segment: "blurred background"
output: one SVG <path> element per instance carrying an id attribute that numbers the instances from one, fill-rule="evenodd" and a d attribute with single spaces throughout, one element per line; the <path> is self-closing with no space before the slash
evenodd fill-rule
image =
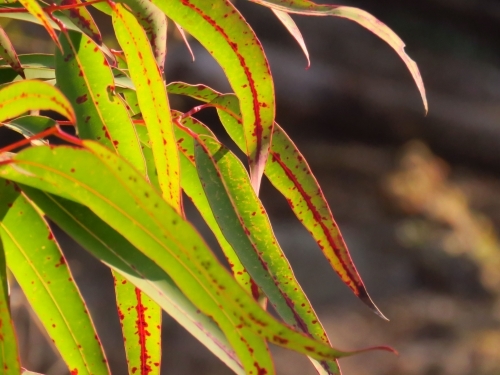
<path id="1" fill-rule="evenodd" d="M 500 216 L 500 26 L 500 2 L 493 0 L 345 1 L 341 4 L 364 8 L 392 28 L 407 43 L 407 53 L 418 63 L 429 97 L 429 113 L 426 117 L 417 89 L 404 64 L 387 44 L 356 24 L 339 18 L 294 16 L 308 46 L 312 62 L 309 70 L 299 47 L 269 10 L 243 0 L 234 2 L 260 37 L 270 62 L 277 93 L 277 119 L 304 153 L 321 185 L 358 268 L 375 302 L 391 321 L 384 322 L 359 302 L 329 267 L 316 244 L 295 218 L 284 199 L 265 181 L 261 195 L 281 244 L 328 332 L 333 344 L 342 350 L 384 344 L 395 347 L 401 356 L 375 352 L 340 360 L 344 375 L 500 375 Z M 114 374 L 127 374 L 110 275 L 106 269 L 58 230 L 70 264 L 101 335 Z M 179 375 L 231 373 L 172 320 L 165 315 L 163 373 Z M 63 362 L 57 357 L 40 330 L 19 289 L 13 287 L 13 308 L 25 367 L 51 375 L 68 373 Z M 185 46 L 172 27 L 166 66 L 166 79 L 208 84 L 222 91 L 231 91 L 220 68 L 195 40 L 189 39 L 197 60 L 193 63 Z M 20 53 L 52 51 L 53 45 L 38 26 L 0 20 Z M 274 347 L 278 374 L 315 374 L 314 369 L 304 357 Z M 214 112 L 202 112 L 199 117 L 225 138 Z M 172 107 L 187 110 L 195 103 L 172 96 Z M 110 19 L 95 14 L 105 31 Z M 200 222 L 200 230 L 213 245 L 213 239 Z M 110 34 L 105 40 L 112 48 L 116 43 Z M 188 214 L 198 224 L 196 213 L 190 208 Z"/>

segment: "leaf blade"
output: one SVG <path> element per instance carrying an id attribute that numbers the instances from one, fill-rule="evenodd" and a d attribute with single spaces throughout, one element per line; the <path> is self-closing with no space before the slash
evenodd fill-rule
<path id="1" fill-rule="evenodd" d="M 128 63 L 130 75 L 136 87 L 139 105 L 151 139 L 153 153 L 158 174 L 158 180 L 164 197 L 178 212 L 182 212 L 181 194 L 179 170 L 179 156 L 177 150 L 168 100 L 162 78 L 145 34 L 135 17 L 120 4 L 113 7 L 113 23 L 118 41 L 123 49 Z"/>
<path id="2" fill-rule="evenodd" d="M 71 371 L 81 374 L 109 374 L 106 360 L 88 312 L 63 256 L 48 226 L 36 210 L 11 182 L 1 179 L 2 205 L 12 205 L 0 224 L 2 237 L 6 252 L 7 263 L 24 292 L 30 304 Z M 30 232 L 26 233 L 24 226 L 25 220 L 29 220 Z"/>
<path id="3" fill-rule="evenodd" d="M 212 3 L 204 0 L 174 0 L 170 1 L 152 0 L 156 5 L 164 11 L 166 15 L 180 25 L 191 35 L 198 40 L 217 61 L 225 72 L 229 82 L 235 93 L 239 97 L 245 132 L 246 145 L 245 150 L 248 157 L 253 188 L 258 191 L 270 145 L 275 111 L 274 87 L 268 63 L 259 41 L 252 30 L 232 3 L 226 0 L 218 0 Z"/>
<path id="4" fill-rule="evenodd" d="M 331 360 L 361 352 L 346 352 L 337 350 L 292 330 L 276 321 L 255 302 L 250 295 L 246 294 L 227 271 L 223 268 L 191 225 L 175 212 L 137 172 L 115 154 L 93 142 L 83 141 L 85 150 L 62 146 L 49 148 L 45 146 L 26 149 L 10 159 L 0 167 L 0 176 L 25 184 L 39 186 L 39 179 L 45 181 L 41 188 L 46 189 L 48 184 L 57 186 L 56 194 L 69 195 L 84 203 L 167 272 L 186 295 L 204 312 L 210 315 L 219 323 L 218 317 L 222 315 L 231 321 L 231 326 L 222 327 L 232 344 L 242 343 L 234 335 L 240 328 L 247 327 L 269 342 L 306 354 L 314 358 Z M 93 165 L 94 174 L 86 174 L 84 165 Z M 379 349 L 393 351 L 386 347 L 376 347 Z M 193 273 L 185 272 L 193 266 Z M 202 299 L 201 291 L 208 294 Z M 114 178 L 106 183 L 102 182 Z"/>
<path id="5" fill-rule="evenodd" d="M 52 110 L 57 112 L 74 122 L 76 121 L 74 110 L 69 102 L 60 91 L 49 84 L 39 81 L 20 81 L 9 85 L 0 90 L 0 122 L 16 117 L 30 110 Z"/>
<path id="6" fill-rule="evenodd" d="M 404 52 L 405 44 L 397 34 L 392 31 L 389 27 L 364 10 L 352 7 L 333 5 L 320 5 L 308 0 L 248 0 L 250 1 L 274 9 L 290 13 L 315 16 L 333 16 L 345 18 L 356 22 L 367 29 L 372 32 L 388 44 L 396 52 L 406 65 L 412 76 L 421 95 L 426 115 L 428 111 L 428 105 L 426 92 L 420 72 L 416 63 Z"/>

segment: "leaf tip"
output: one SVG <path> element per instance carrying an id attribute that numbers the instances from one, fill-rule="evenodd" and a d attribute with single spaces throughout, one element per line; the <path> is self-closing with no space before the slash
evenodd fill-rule
<path id="1" fill-rule="evenodd" d="M 368 294 L 365 288 L 362 288 L 358 294 L 358 298 L 366 305 L 377 315 L 383 319 L 387 321 L 390 321 L 380 310 L 375 304 L 371 298 Z"/>

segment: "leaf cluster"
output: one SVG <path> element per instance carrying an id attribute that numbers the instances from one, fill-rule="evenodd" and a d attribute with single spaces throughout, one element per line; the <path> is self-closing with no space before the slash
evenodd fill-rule
<path id="1" fill-rule="evenodd" d="M 0 122 L 25 138 L 2 149 L 0 165 L 0 319 L 0 366 L 6 374 L 20 374 L 21 368 L 9 307 L 7 268 L 11 271 L 72 374 L 110 374 L 100 340 L 61 249 L 49 226 L 49 218 L 110 269 L 115 280 L 116 302 L 130 374 L 159 373 L 161 358 L 161 310 L 167 312 L 237 374 L 275 374 L 269 342 L 307 355 L 320 374 L 340 374 L 337 359 L 357 353 L 332 348 L 326 333 L 274 235 L 270 220 L 257 194 L 264 175 L 286 199 L 294 213 L 315 240 L 331 266 L 353 293 L 383 318 L 366 291 L 323 194 L 307 162 L 283 128 L 276 123 L 274 86 L 265 53 L 250 26 L 229 0 L 172 0 L 68 1 L 4 0 L 0 7 L 0 16 L 41 24 L 54 42 L 54 54 L 18 55 L 6 32 L 0 28 Z M 221 65 L 234 92 L 223 94 L 203 85 L 168 81 L 163 72 L 166 54 L 167 24 L 171 23 L 198 40 Z M 352 7 L 319 5 L 307 0 L 250 0 L 272 10 L 297 41 L 309 59 L 305 43 L 290 14 L 347 17 L 378 35 L 402 57 L 416 82 L 427 109 L 424 89 L 416 64 L 405 54 L 403 42 L 385 25 L 366 12 Z M 229 269 L 220 262 L 184 214 L 183 195 L 191 200 L 217 239 L 229 263 Z M 244 162 L 219 141 L 211 129 L 193 116 L 199 111 L 214 107 L 228 135 L 246 155 Z M 108 49 L 88 8 L 93 7 L 110 16 L 120 51 Z M 200 104 L 184 114 L 170 107 L 169 94 L 195 98 Z M 55 111 L 66 120 L 40 115 L 40 111 Z M 50 145 L 49 136 L 62 138 L 63 145 Z M 267 303 L 281 316 L 277 320 L 267 311 Z"/>

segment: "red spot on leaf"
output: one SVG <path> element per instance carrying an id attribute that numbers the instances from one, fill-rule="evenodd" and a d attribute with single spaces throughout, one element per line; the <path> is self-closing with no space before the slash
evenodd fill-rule
<path id="1" fill-rule="evenodd" d="M 88 97 L 87 99 L 87 94 L 85 94 L 76 98 L 76 102 L 77 104 L 81 104 L 87 101 Z"/>

